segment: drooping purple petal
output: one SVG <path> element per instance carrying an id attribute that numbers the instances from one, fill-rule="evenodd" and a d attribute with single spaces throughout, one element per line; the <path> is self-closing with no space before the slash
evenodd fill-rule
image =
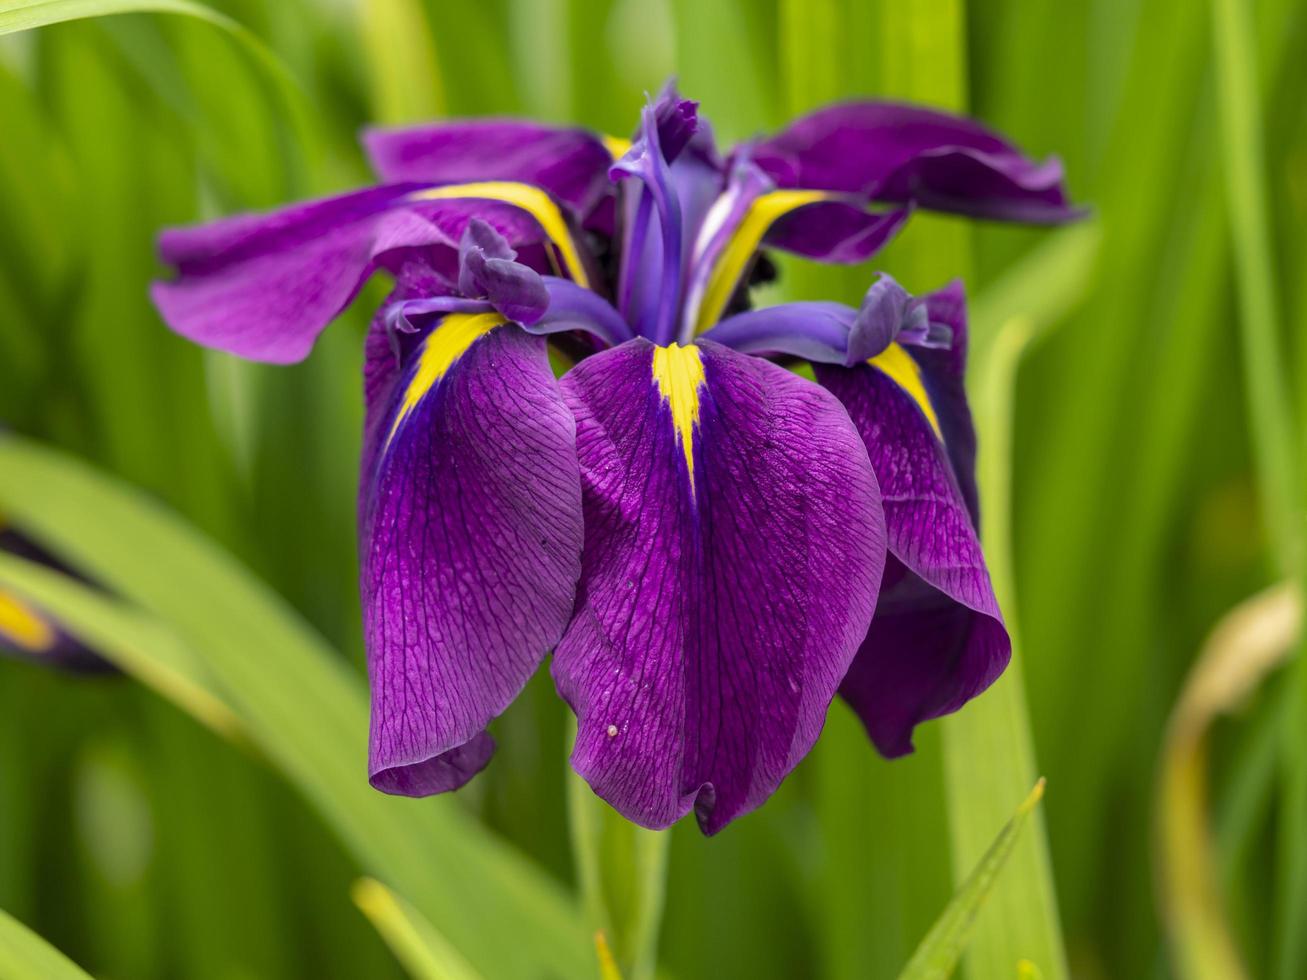
<path id="1" fill-rule="evenodd" d="M 878 751 L 889 759 L 913 752 L 912 733 L 917 724 L 952 713 L 985 690 L 1001 673 L 1010 658 L 1010 642 L 1001 622 L 950 599 L 910 572 L 891 553 L 885 577 L 901 576 L 899 589 L 882 593 L 880 607 L 864 642 L 840 687 L 840 694 L 857 713 Z"/>
<path id="2" fill-rule="evenodd" d="M 612 159 L 599 137 L 584 129 L 552 127 L 526 121 L 506 119 L 483 119 L 389 129 L 368 129 L 361 138 L 374 170 L 384 182 L 453 183 L 494 180 L 516 181 L 541 187 L 581 219 L 590 213 L 610 190 L 607 174 Z"/>
<path id="3" fill-rule="evenodd" d="M 851 102 L 828 107 L 796 120 L 779 133 L 750 147 L 753 159 L 780 187 L 803 187 L 851 193 L 876 201 L 917 204 L 931 209 L 991 219 L 1046 223 L 1072 220 L 1082 213 L 1068 205 L 1060 162 L 1054 157 L 1040 164 L 1023 155 L 1013 144 L 973 120 L 919 107 L 885 102 Z"/>
<path id="4" fill-rule="evenodd" d="M 543 340 L 510 325 L 494 326 L 496 315 L 449 317 L 410 349 L 409 361 L 400 377 L 388 373 L 385 352 L 370 342 L 368 390 L 389 396 L 387 410 L 373 415 L 361 529 L 362 585 L 372 698 L 369 775 L 375 788 L 404 795 L 423 795 L 457 788 L 487 762 L 493 747 L 484 727 L 512 701 L 563 631 L 571 612 L 583 538 L 574 424 L 550 370 Z"/>
<path id="5" fill-rule="evenodd" d="M 597 793 L 630 819 L 649 827 L 665 827 L 694 807 L 703 831 L 713 833 L 763 802 L 808 751 L 821 729 L 828 705 L 871 619 L 884 559 L 877 485 L 860 438 L 838 403 L 820 388 L 774 365 L 706 341 L 689 348 L 662 348 L 638 339 L 579 363 L 561 382 L 577 421 L 577 447 L 582 469 L 586 540 L 575 615 L 555 654 L 552 670 L 560 692 L 578 714 L 578 736 L 571 763 Z"/>
<path id="6" fill-rule="evenodd" d="M 151 295 L 167 325 L 193 341 L 255 360 L 286 363 L 305 358 L 319 333 L 351 300 L 379 264 L 391 265 L 399 255 L 439 245 L 453 258 L 463 232 L 474 217 L 480 217 L 513 245 L 538 243 L 546 236 L 533 216 L 503 202 L 464 199 L 416 200 L 413 185 L 394 185 L 298 205 L 265 215 L 243 215 L 196 227 L 165 230 L 159 239 L 161 258 L 178 269 L 177 280 L 152 284 Z"/>
<path id="7" fill-rule="evenodd" d="M 932 426 L 933 405 L 928 414 L 903 385 L 879 368 L 865 364 L 849 368 L 817 364 L 817 379 L 840 399 L 864 440 L 882 490 L 889 551 L 904 568 L 888 575 L 874 622 L 840 691 L 859 714 L 877 747 L 888 757 L 911 751 L 911 731 L 917 723 L 954 711 L 997 679 L 1009 660 L 1010 646 L 968 508 L 945 448 Z"/>

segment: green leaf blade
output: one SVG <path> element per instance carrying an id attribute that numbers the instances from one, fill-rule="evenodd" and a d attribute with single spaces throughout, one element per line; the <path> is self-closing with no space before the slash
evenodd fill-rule
<path id="1" fill-rule="evenodd" d="M 972 933 L 979 913 L 1015 848 L 1021 831 L 1043 795 L 1045 781 L 1041 778 L 988 848 L 978 864 L 961 886 L 900 975 L 898 980 L 942 980 L 952 975 Z M 1014 960 L 1010 968 L 1016 972 L 1019 963 L 1027 961 Z"/>

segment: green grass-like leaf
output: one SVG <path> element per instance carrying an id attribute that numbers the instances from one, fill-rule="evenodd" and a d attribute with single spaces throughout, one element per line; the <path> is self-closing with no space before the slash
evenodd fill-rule
<path id="1" fill-rule="evenodd" d="M 356 882 L 351 892 L 354 902 L 378 930 L 414 980 L 480 980 L 480 976 L 447 940 L 411 905 L 375 879 L 365 878 Z"/>
<path id="2" fill-rule="evenodd" d="M 90 980 L 90 976 L 44 940 L 0 909 L 0 975 L 8 980 Z"/>
<path id="3" fill-rule="evenodd" d="M 569 822 L 585 913 L 591 930 L 604 938 L 604 947 L 620 974 L 635 980 L 647 980 L 655 975 L 657 937 L 661 921 L 666 887 L 667 850 L 671 831 L 650 831 L 629 822 L 594 794 L 579 776 L 568 774 Z"/>
<path id="4" fill-rule="evenodd" d="M 1044 782 L 1041 778 L 1000 832 L 920 945 L 900 976 L 899 980 L 941 980 L 952 974 L 966 946 L 980 910 L 1017 843 L 1021 829 L 1043 795 Z M 1011 967 L 1016 970 L 1018 960 Z"/>
<path id="5" fill-rule="evenodd" d="M 362 865 L 414 903 L 475 966 L 492 976 L 520 976 L 547 969 L 561 976 L 579 976 L 592 965 L 592 954 L 573 905 L 555 884 L 470 818 L 450 797 L 418 803 L 386 797 L 369 788 L 365 776 L 367 709 L 363 685 L 334 652 L 244 568 L 171 515 L 81 463 L 26 441 L 0 439 L 0 507 L 13 523 L 167 628 L 145 628 L 139 619 L 110 638 L 115 626 L 93 591 L 70 580 L 40 593 L 45 607 L 75 631 L 119 641 L 104 648 L 110 657 L 133 645 L 135 654 L 116 661 L 130 672 L 145 656 L 176 663 L 170 630 L 202 659 L 214 700 L 231 705 L 253 744 L 313 803 Z M 0 571 L 0 582 L 25 596 L 41 587 L 41 577 L 8 562 Z M 150 637 L 166 645 L 167 651 L 143 642 Z"/>

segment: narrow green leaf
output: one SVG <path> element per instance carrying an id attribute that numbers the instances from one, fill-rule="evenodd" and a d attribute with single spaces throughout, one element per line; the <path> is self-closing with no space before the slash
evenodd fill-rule
<path id="1" fill-rule="evenodd" d="M 0 36 L 74 20 L 114 15 L 138 13 L 167 13 L 194 17 L 219 27 L 241 42 L 283 82 L 293 86 L 284 66 L 261 41 L 239 23 L 224 14 L 193 0 L 13 0 L 0 11 Z"/>
<path id="2" fill-rule="evenodd" d="M 313 129 L 303 92 L 284 64 L 260 39 L 241 24 L 226 15 L 193 0 L 11 0 L 0 12 L 0 36 L 80 19 L 135 13 L 165 13 L 196 18 L 220 28 L 237 41 L 266 72 L 284 102 L 289 119 L 302 150 L 314 145 Z"/>
<path id="3" fill-rule="evenodd" d="M 0 506 L 12 523 L 113 591 L 159 619 L 200 655 L 216 683 L 216 699 L 230 702 L 254 745 L 306 795 L 369 872 L 391 883 L 447 935 L 469 961 L 489 976 L 523 975 L 544 970 L 562 976 L 580 976 L 593 966 L 593 954 L 573 905 L 558 886 L 478 824 L 450 797 L 417 802 L 387 797 L 369 788 L 365 776 L 367 706 L 362 683 L 322 641 L 246 570 L 172 516 L 78 462 L 28 442 L 8 437 L 0 439 Z M 86 604 L 45 593 L 49 610 L 77 632 L 96 628 Z M 27 578 L 6 563 L 0 581 L 23 594 Z"/>
<path id="4" fill-rule="evenodd" d="M 7 980 L 91 980 L 90 976 L 61 953 L 4 911 L 0 909 L 0 975 Z"/>
<path id="5" fill-rule="evenodd" d="M 227 740 L 244 741 L 243 723 L 231 706 L 217 691 L 217 682 L 197 654 L 174 633 L 156 619 L 104 593 L 88 588 L 70 577 L 41 564 L 0 552 L 0 579 L 34 606 L 53 611 L 76 610 L 68 619 L 77 619 L 77 637 Z"/>
<path id="6" fill-rule="evenodd" d="M 411 905 L 375 879 L 365 878 L 357 881 L 350 892 L 355 904 L 372 923 L 414 980 L 477 980 L 480 976 L 445 937 Z"/>
<path id="7" fill-rule="evenodd" d="M 980 910 L 1013 851 L 1021 829 L 1043 795 L 1045 781 L 1041 778 L 988 848 L 975 868 L 961 886 L 900 975 L 900 980 L 939 980 L 951 976 L 968 941 Z M 1012 969 L 1016 970 L 1019 961 L 1013 960 Z"/>
<path id="8" fill-rule="evenodd" d="M 974 702 L 942 722 L 945 784 L 949 802 L 949 828 L 955 880 L 980 859 L 987 842 L 1037 773 L 1020 659 L 1015 657 L 1002 678 Z M 1013 969 L 1018 958 L 1030 958 L 1053 980 L 1067 975 L 1056 898 L 1043 826 L 1037 822 L 1035 830 L 1016 846 L 1012 871 L 998 887 L 993 908 L 982 921 L 967 964 L 975 977 L 997 976 Z M 933 0 L 911 4 L 886 3 L 881 6 L 882 86 L 893 96 L 929 102 L 957 112 L 968 109 L 967 19 L 964 0 Z M 938 218 L 934 223 L 910 229 L 896 249 L 911 289 L 933 288 L 942 279 L 971 275 L 971 235 L 965 224 Z M 975 411 L 981 455 L 979 476 L 985 515 L 1009 514 L 1004 492 L 1011 473 L 1010 414 L 987 416 L 979 402 Z M 1016 647 L 1012 590 L 1003 588 L 1001 569 L 1011 568 L 1010 541 L 985 529 L 984 537 L 989 562 Z M 1027 319 L 1012 324 L 1015 331 L 1028 332 L 1033 324 Z M 993 474 L 1000 474 L 1003 486 L 994 486 Z"/>
<path id="9" fill-rule="evenodd" d="M 1304 531 L 1298 457 L 1302 433 L 1293 433 L 1293 407 L 1283 372 L 1284 356 L 1280 336 L 1280 315 L 1265 178 L 1262 114 L 1259 102 L 1251 6 L 1239 0 L 1212 0 L 1211 9 L 1228 208 L 1236 263 L 1244 376 L 1255 467 L 1267 537 L 1281 572 L 1302 582 Z M 1307 843 L 1301 830 L 1307 823 L 1307 756 L 1301 749 L 1307 730 L 1307 653 L 1305 649 L 1293 668 L 1298 696 L 1284 718 L 1285 769 L 1276 878 L 1275 976 L 1283 980 L 1301 976 L 1307 964 L 1307 933 L 1303 909 L 1307 901 Z"/>
<path id="10" fill-rule="evenodd" d="M 1262 122 L 1257 89 L 1250 5 L 1240 0 L 1212 0 L 1212 33 L 1215 46 L 1219 102 L 1227 194 L 1239 286 L 1240 326 L 1251 430 L 1268 537 L 1286 574 L 1294 574 L 1301 566 L 1303 529 L 1298 491 L 1292 406 L 1283 374 L 1284 359 L 1279 336 L 1280 318 L 1265 187 Z"/>

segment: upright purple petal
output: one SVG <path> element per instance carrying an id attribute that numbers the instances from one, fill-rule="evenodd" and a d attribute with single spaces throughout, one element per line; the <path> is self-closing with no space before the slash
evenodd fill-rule
<path id="1" fill-rule="evenodd" d="M 365 131 L 362 139 L 374 171 L 387 182 L 419 181 L 430 183 L 453 183 L 494 180 L 517 181 L 541 187 L 580 218 L 589 214 L 610 190 L 606 172 L 613 160 L 600 138 L 584 129 L 552 127 L 532 122 L 507 119 L 484 119 Z"/>
<path id="2" fill-rule="evenodd" d="M 911 731 L 917 723 L 954 711 L 994 681 L 1009 661 L 1010 647 L 968 507 L 937 429 L 938 419 L 933 405 L 920 403 L 923 389 L 917 382 L 903 384 L 873 362 L 850 368 L 816 365 L 817 379 L 838 397 L 864 439 L 882 491 L 889 550 L 897 564 L 888 572 L 875 619 L 840 691 L 858 713 L 879 750 L 890 757 L 911 751 Z M 895 371 L 914 371 L 907 354 L 895 345 Z"/>
<path id="3" fill-rule="evenodd" d="M 883 102 L 854 102 L 835 105 L 800 118 L 779 133 L 750 147 L 753 159 L 781 187 L 815 188 L 854 194 L 876 201 L 917 204 L 931 209 L 993 219 L 1045 223 L 1068 221 L 1081 215 L 1066 200 L 1061 163 L 1053 157 L 1040 164 L 1023 155 L 1013 144 L 973 120 L 919 107 Z"/>
<path id="4" fill-rule="evenodd" d="M 762 803 L 809 750 L 870 620 L 885 558 L 879 494 L 861 439 L 838 403 L 820 388 L 768 362 L 705 341 L 687 348 L 657 348 L 640 339 L 582 361 L 561 383 L 576 420 L 587 534 L 575 615 L 555 654 L 553 672 L 559 691 L 578 714 L 578 735 L 571 762 L 597 793 L 634 822 L 664 828 L 694 807 L 703 831 L 710 834 Z"/>
<path id="5" fill-rule="evenodd" d="M 905 207 L 882 213 L 869 212 L 861 201 L 837 198 L 835 194 L 819 190 L 777 190 L 770 177 L 750 161 L 745 148 L 733 160 L 728 184 L 699 224 L 690 263 L 682 321 L 682 336 L 688 338 L 712 328 L 731 306 L 762 246 L 775 247 L 821 261 L 848 263 L 864 261 L 886 244 L 903 225 L 912 209 Z"/>
<path id="6" fill-rule="evenodd" d="M 404 373 L 396 378 L 373 341 L 370 346 L 368 389 L 373 396 L 389 395 L 384 414 L 373 409 L 361 521 L 362 588 L 372 696 L 372 726 L 369 769 L 372 785 L 391 794 L 422 795 L 458 788 L 487 762 L 494 746 L 484 729 L 514 698 L 561 635 L 571 613 L 582 544 L 579 473 L 575 453 L 575 428 L 549 367 L 544 342 L 490 314 L 449 317 L 412 347 Z"/>
<path id="7" fill-rule="evenodd" d="M 179 270 L 176 281 L 154 283 L 150 293 L 164 320 L 177 332 L 197 342 L 255 360 L 289 363 L 306 357 L 318 334 L 351 300 L 379 264 L 391 264 L 394 256 L 438 245 L 449 253 L 451 274 L 456 274 L 456 247 L 470 220 L 479 216 L 515 246 L 540 243 L 546 235 L 530 213 L 501 202 L 463 199 L 415 200 L 421 189 L 408 184 L 369 189 L 260 215 L 243 215 L 196 227 L 165 230 L 159 239 L 161 258 Z"/>
<path id="8" fill-rule="evenodd" d="M 661 150 L 669 165 L 674 163 L 698 131 L 698 102 L 681 98 L 677 92 L 674 83 L 670 82 L 664 88 L 655 104 L 656 123 Z"/>
<path id="9" fill-rule="evenodd" d="M 675 335 L 677 314 L 680 308 L 683 250 L 685 243 L 680 196 L 668 161 L 661 146 L 656 105 L 648 105 L 643 110 L 640 130 L 627 153 L 610 167 L 610 176 L 615 182 L 631 176 L 638 182 L 631 189 L 636 191 L 634 208 L 623 252 L 618 291 L 619 309 L 635 327 L 638 334 L 666 344 Z M 651 210 L 656 210 L 658 221 L 656 227 L 650 222 Z M 659 269 L 658 275 L 646 273 L 646 268 Z"/>

